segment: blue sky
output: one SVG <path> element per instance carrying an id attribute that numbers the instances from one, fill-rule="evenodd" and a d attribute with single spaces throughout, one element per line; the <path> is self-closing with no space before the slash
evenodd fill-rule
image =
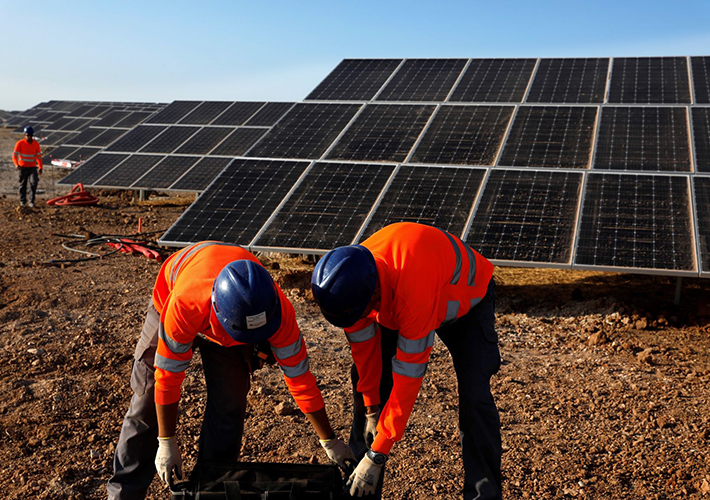
<path id="1" fill-rule="evenodd" d="M 352 0 L 230 1 L 76 1 L 36 0 L 32 3 L 0 0 L 4 45 L 0 60 L 0 110 L 23 110 L 46 100 L 84 100 L 170 102 L 181 99 L 213 100 L 300 101 L 344 58 L 555 57 L 710 55 L 710 0 L 667 1 L 549 1 Z"/>

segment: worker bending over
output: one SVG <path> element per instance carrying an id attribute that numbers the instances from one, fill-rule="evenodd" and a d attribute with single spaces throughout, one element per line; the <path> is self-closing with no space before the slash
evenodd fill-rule
<path id="1" fill-rule="evenodd" d="M 359 245 L 340 247 L 330 251 L 317 262 L 312 278 L 313 294 L 325 318 L 334 325 L 344 328 L 353 357 L 354 416 L 350 444 L 360 462 L 351 477 L 350 495 L 357 496 L 379 494 L 383 466 L 394 443 L 401 439 L 425 375 L 436 332 L 451 353 L 459 387 L 459 422 L 465 472 L 464 500 L 501 499 L 501 453 L 500 420 L 490 389 L 490 378 L 501 367 L 495 327 L 493 265 L 458 238 L 440 229 L 415 223 L 396 223 L 383 228 Z"/>
<path id="2" fill-rule="evenodd" d="M 199 443 L 198 462 L 205 460 L 233 461 L 239 458 L 250 382 L 250 352 L 244 346 L 268 340 L 291 394 L 314 428 L 329 458 L 342 467 L 355 460 L 350 448 L 334 434 L 328 419 L 321 393 L 311 372 L 304 339 L 298 328 L 293 306 L 254 256 L 240 246 L 212 241 L 191 245 L 172 255 L 163 264 L 156 282 L 139 342 L 135 350 L 131 384 L 134 393 L 124 420 L 114 459 L 114 473 L 107 485 L 110 499 L 143 499 L 157 469 L 160 478 L 167 483 L 174 469 L 181 478 L 181 456 L 176 435 L 180 389 L 195 347 L 201 351 L 207 391 L 207 401 Z"/>
<path id="3" fill-rule="evenodd" d="M 19 174 L 19 186 L 20 206 L 23 207 L 27 204 L 27 185 L 29 180 L 30 189 L 29 207 L 34 207 L 36 193 L 39 177 L 42 173 L 43 165 L 40 145 L 34 138 L 34 129 L 30 126 L 24 127 L 24 138 L 16 142 L 12 157 L 15 167 Z"/>

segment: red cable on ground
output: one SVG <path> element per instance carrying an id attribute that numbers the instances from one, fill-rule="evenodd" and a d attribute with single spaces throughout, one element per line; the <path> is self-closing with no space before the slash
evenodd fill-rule
<path id="1" fill-rule="evenodd" d="M 99 199 L 85 190 L 82 183 L 77 183 L 68 194 L 48 200 L 47 205 L 66 206 L 72 205 L 77 206 L 82 206 L 95 205 L 98 203 Z"/>

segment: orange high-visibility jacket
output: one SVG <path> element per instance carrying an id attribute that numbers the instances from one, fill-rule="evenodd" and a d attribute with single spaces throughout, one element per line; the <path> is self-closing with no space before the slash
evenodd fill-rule
<path id="1" fill-rule="evenodd" d="M 393 376 L 393 388 L 389 399 L 382 411 L 372 449 L 387 454 L 395 442 L 401 439 L 419 391 L 428 363 L 436 329 L 468 313 L 485 295 L 493 273 L 493 265 L 458 238 L 440 229 L 416 223 L 396 223 L 383 228 L 361 244 L 373 253 L 377 268 L 381 295 L 380 305 L 367 316 L 345 330 L 360 379 L 356 390 L 362 393 L 366 407 L 380 404 L 379 386 L 382 369 L 381 362 L 380 325 L 398 332 L 397 352 L 392 364 Z"/>
<path id="2" fill-rule="evenodd" d="M 39 143 L 34 138 L 31 144 L 26 139 L 17 140 L 12 157 L 15 166 L 24 167 L 39 167 L 40 172 L 43 167 L 41 151 Z"/>
<path id="3" fill-rule="evenodd" d="M 233 339 L 222 327 L 211 306 L 211 294 L 214 280 L 227 263 L 245 258 L 258 263 L 257 259 L 248 251 L 237 245 L 213 241 L 194 243 L 169 257 L 162 266 L 153 291 L 153 303 L 160 315 L 159 337 L 155 363 L 155 402 L 164 405 L 176 402 L 180 399 L 180 388 L 193 353 L 192 344 L 197 334 L 223 346 L 244 345 Z M 305 342 L 297 324 L 293 306 L 277 285 L 281 306 L 281 326 L 268 341 L 283 373 L 288 388 L 303 413 L 311 413 L 324 407 L 322 396 L 310 371 Z"/>

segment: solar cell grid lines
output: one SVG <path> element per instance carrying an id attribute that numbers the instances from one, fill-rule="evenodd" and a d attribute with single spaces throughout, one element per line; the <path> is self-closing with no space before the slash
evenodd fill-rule
<path id="1" fill-rule="evenodd" d="M 638 104 L 691 103 L 687 61 L 686 57 L 645 57 L 643 58 L 615 58 L 613 62 L 608 99 L 608 103 L 634 103 Z"/>
<path id="2" fill-rule="evenodd" d="M 216 147 L 210 151 L 209 155 L 234 156 L 240 156 L 245 154 L 253 144 L 255 144 L 263 135 L 267 133 L 269 129 L 265 128 L 238 127 Z"/>
<path id="3" fill-rule="evenodd" d="M 213 120 L 211 125 L 237 126 L 241 125 L 264 106 L 265 102 L 234 102 L 231 106 Z"/>
<path id="4" fill-rule="evenodd" d="M 177 122 L 181 124 L 198 125 L 204 125 L 208 124 L 228 108 L 233 103 L 228 101 L 205 101 Z"/>
<path id="5" fill-rule="evenodd" d="M 354 239 L 378 196 L 394 169 L 392 165 L 360 164 L 348 164 L 329 162 L 324 162 L 313 165 L 279 211 L 254 243 L 254 247 L 285 249 L 315 249 L 326 251 L 338 246 L 350 244 Z"/>
<path id="6" fill-rule="evenodd" d="M 571 58 L 567 59 L 541 59 L 525 102 L 542 103 L 602 103 L 604 99 L 609 63 L 609 58 Z"/>
<path id="7" fill-rule="evenodd" d="M 294 103 L 288 102 L 268 102 L 244 123 L 244 125 L 253 126 L 272 126 L 278 122 L 294 105 Z"/>
<path id="8" fill-rule="evenodd" d="M 439 108 L 410 159 L 409 163 L 425 163 L 463 165 L 493 165 L 501 145 L 514 110 L 514 106 L 444 105 Z"/>
<path id="9" fill-rule="evenodd" d="M 700 271 L 704 274 L 710 273 L 710 177 L 696 177 L 693 179 L 698 233 L 700 252 Z"/>
<path id="10" fill-rule="evenodd" d="M 587 169 L 590 165 L 594 128 L 598 107 L 594 106 L 520 106 L 517 112 L 498 164 L 508 166 L 550 168 L 574 168 Z"/>
<path id="11" fill-rule="evenodd" d="M 154 138 L 165 130 L 168 126 L 156 126 L 140 125 L 135 128 L 123 136 L 118 140 L 106 148 L 106 151 L 127 152 L 133 152 L 137 151 Z"/>
<path id="12" fill-rule="evenodd" d="M 575 261 L 577 266 L 594 266 L 606 268 L 620 268 L 654 270 L 695 271 L 693 239 L 691 228 L 688 176 L 648 175 L 588 173 Z"/>
<path id="13" fill-rule="evenodd" d="M 80 182 L 87 186 L 91 185 L 106 174 L 122 161 L 128 158 L 129 154 L 100 153 L 90 159 L 57 183 L 60 185 L 73 185 Z"/>
<path id="14" fill-rule="evenodd" d="M 357 240 L 361 242 L 385 226 L 397 222 L 416 222 L 438 227 L 458 236 L 462 235 L 486 171 L 485 169 L 401 165 L 398 170 L 371 217 L 362 235 Z"/>
<path id="15" fill-rule="evenodd" d="M 384 104 L 370 104 L 365 107 L 326 156 L 330 159 L 370 161 L 380 161 L 401 162 L 405 160 L 427 123 L 436 106 L 430 105 Z"/>
<path id="16" fill-rule="evenodd" d="M 169 156 L 157 164 L 131 185 L 132 188 L 139 189 L 167 189 L 200 159 L 196 156 Z"/>
<path id="17" fill-rule="evenodd" d="M 195 192 L 203 191 L 232 160 L 231 158 L 221 158 L 205 157 L 191 168 L 169 188 L 175 190 Z"/>
<path id="18" fill-rule="evenodd" d="M 560 264 L 570 263 L 572 258 L 572 246 L 583 174 L 575 172 L 504 170 L 491 170 L 465 241 L 487 258 L 496 261 Z"/>
<path id="19" fill-rule="evenodd" d="M 115 168 L 104 176 L 93 183 L 94 186 L 109 187 L 126 187 L 130 186 L 150 169 L 165 157 L 161 155 L 149 155 L 133 154 L 121 163 L 119 168 Z"/>
<path id="20" fill-rule="evenodd" d="M 174 124 L 178 122 L 200 104 L 203 101 L 174 101 L 159 112 L 149 118 L 145 123 L 158 124 Z"/>
<path id="21" fill-rule="evenodd" d="M 226 127 L 204 127 L 195 134 L 174 152 L 177 154 L 193 154 L 204 155 L 208 153 L 228 135 L 234 130 Z"/>
<path id="22" fill-rule="evenodd" d="M 692 78 L 694 91 L 694 103 L 705 104 L 710 103 L 710 56 L 700 56 L 698 57 L 691 57 Z"/>
<path id="23" fill-rule="evenodd" d="M 164 243 L 185 244 L 206 240 L 218 240 L 248 246 L 277 207 L 309 165 L 309 162 L 235 159 L 213 182 L 210 188 L 201 195 L 163 236 L 160 241 Z"/>
<path id="24" fill-rule="evenodd" d="M 536 59 L 472 59 L 452 94 L 449 100 L 453 102 L 522 102 L 536 64 Z"/>
<path id="25" fill-rule="evenodd" d="M 373 98 L 396 69 L 401 63 L 403 59 L 345 59 L 306 97 L 306 100 L 340 100 L 367 101 Z"/>
<path id="26" fill-rule="evenodd" d="M 697 172 L 710 172 L 710 108 L 706 107 L 693 107 L 692 112 L 693 136 L 695 147 L 695 167 Z"/>
<path id="27" fill-rule="evenodd" d="M 147 153 L 163 153 L 168 154 L 173 152 L 197 132 L 201 128 L 194 126 L 170 126 L 166 130 L 140 149 L 140 152 Z"/>
<path id="28" fill-rule="evenodd" d="M 594 170 L 659 171 L 691 171 L 687 114 L 686 107 L 619 107 L 605 106 L 602 111 L 594 163 Z"/>
<path id="29" fill-rule="evenodd" d="M 321 157 L 328 147 L 352 118 L 361 106 L 354 104 L 333 104 L 299 103 L 289 111 L 267 135 L 249 151 L 249 156 L 257 157 L 307 159 L 317 159 Z"/>
<path id="30" fill-rule="evenodd" d="M 381 92 L 374 100 L 379 101 L 402 101 L 421 102 L 442 101 L 447 97 L 466 64 L 467 59 L 407 59 L 397 71 Z"/>

